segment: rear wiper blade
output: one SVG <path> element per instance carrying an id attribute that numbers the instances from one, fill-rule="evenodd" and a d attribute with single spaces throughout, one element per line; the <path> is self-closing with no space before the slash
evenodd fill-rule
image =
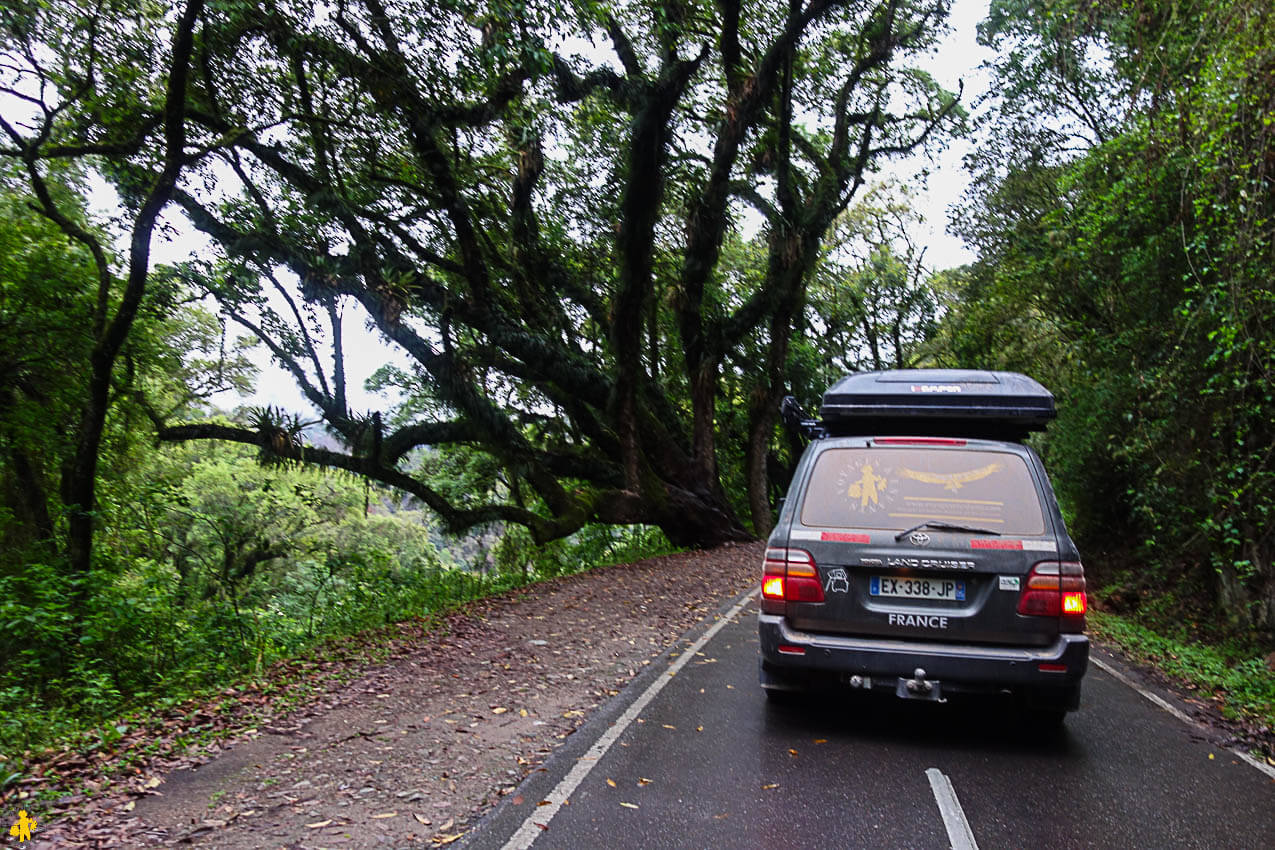
<path id="1" fill-rule="evenodd" d="M 898 533 L 895 537 L 896 542 L 900 541 L 909 534 L 924 528 L 929 528 L 950 531 L 956 531 L 1000 536 L 1000 532 L 993 530 L 969 526 L 965 526 L 938 521 L 925 521 Z"/>

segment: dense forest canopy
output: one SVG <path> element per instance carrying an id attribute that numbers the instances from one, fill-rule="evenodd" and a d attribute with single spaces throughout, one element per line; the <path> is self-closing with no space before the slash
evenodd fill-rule
<path id="1" fill-rule="evenodd" d="M 1275 285 L 1275 12 L 1262 2 L 1092 2 L 995 0 L 981 33 L 1001 56 L 993 69 L 999 87 L 985 143 L 973 158 L 979 189 L 954 221 L 980 257 L 964 275 L 963 293 L 947 317 L 944 347 L 951 362 L 1014 367 L 1038 376 L 1062 395 L 1062 417 L 1046 441 L 1049 458 L 1083 544 L 1110 557 L 1091 559 L 1105 577 L 1127 587 L 1126 604 L 1169 590 L 1196 617 L 1219 611 L 1237 625 L 1275 630 L 1275 533 L 1272 529 L 1275 434 Z"/>

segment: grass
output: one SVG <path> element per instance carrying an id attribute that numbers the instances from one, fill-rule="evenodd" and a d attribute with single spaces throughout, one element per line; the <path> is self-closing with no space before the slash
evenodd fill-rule
<path id="1" fill-rule="evenodd" d="M 1164 634 L 1128 617 L 1090 610 L 1088 617 L 1088 627 L 1091 633 L 1106 642 L 1117 646 L 1130 658 L 1155 665 L 1172 679 L 1217 705 L 1225 716 L 1275 729 L 1275 672 L 1268 666 L 1262 647 L 1236 640 L 1209 646 L 1194 640 L 1185 634 Z"/>

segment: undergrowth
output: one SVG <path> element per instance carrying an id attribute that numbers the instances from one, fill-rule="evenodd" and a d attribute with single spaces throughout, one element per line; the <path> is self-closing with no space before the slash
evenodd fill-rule
<path id="1" fill-rule="evenodd" d="M 0 637 L 12 650 L 0 675 L 0 800 L 30 777 L 28 767 L 56 751 L 92 755 L 115 753 L 112 763 L 150 756 L 146 735 L 212 703 L 235 723 L 212 717 L 200 722 L 176 721 L 181 728 L 162 749 L 170 750 L 210 741 L 250 724 L 255 705 L 273 715 L 324 690 L 337 677 L 384 657 L 398 634 L 433 629 L 444 615 L 465 604 L 548 579 L 670 552 L 668 541 L 656 529 L 590 529 L 575 538 L 536 548 L 520 540 L 505 540 L 482 573 L 441 563 L 437 558 L 362 557 L 338 573 L 303 563 L 277 567 L 271 582 L 235 598 L 182 596 L 163 564 L 140 564 L 96 576 L 95 606 L 86 622 L 73 622 L 57 602 L 67 592 L 52 570 L 27 572 L 39 581 L 0 580 Z"/>
<path id="2" fill-rule="evenodd" d="M 1150 663 L 1187 688 L 1214 702 L 1226 717 L 1251 721 L 1270 729 L 1275 728 L 1275 673 L 1268 665 L 1263 646 L 1234 638 L 1214 644 L 1205 644 L 1193 639 L 1184 625 L 1174 634 L 1162 625 L 1154 629 L 1129 617 L 1090 610 L 1087 626 L 1094 635 L 1117 646 L 1127 655 L 1139 661 Z"/>

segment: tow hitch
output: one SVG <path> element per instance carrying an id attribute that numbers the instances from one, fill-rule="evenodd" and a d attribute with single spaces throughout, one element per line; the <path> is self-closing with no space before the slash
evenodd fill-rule
<path id="1" fill-rule="evenodd" d="M 925 669 L 917 667 L 914 672 L 912 679 L 901 677 L 897 680 L 896 693 L 899 698 L 926 700 L 940 702 L 946 701 L 941 697 L 941 686 L 939 681 L 927 679 Z"/>

